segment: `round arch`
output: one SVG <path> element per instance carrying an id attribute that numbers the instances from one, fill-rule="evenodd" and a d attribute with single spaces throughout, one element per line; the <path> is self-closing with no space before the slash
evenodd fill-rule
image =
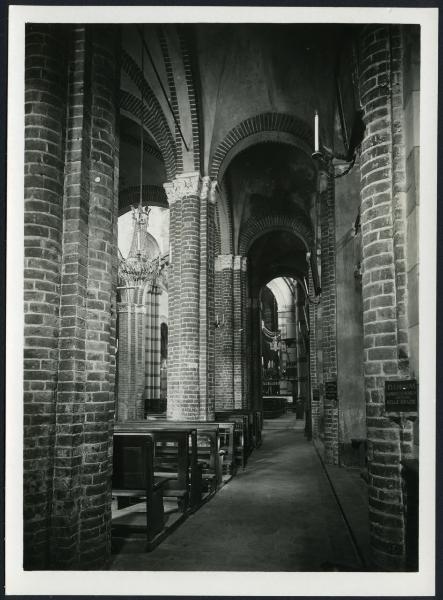
<path id="1" fill-rule="evenodd" d="M 311 128 L 302 120 L 290 114 L 269 112 L 260 114 L 243 121 L 230 130 L 223 140 L 219 143 L 213 154 L 209 172 L 212 179 L 221 181 L 228 165 L 238 153 L 255 144 L 267 142 L 281 142 L 295 146 L 310 156 L 313 150 L 313 133 Z"/>
<path id="2" fill-rule="evenodd" d="M 295 234 L 303 243 L 307 251 L 314 245 L 314 233 L 312 227 L 308 222 L 306 215 L 300 211 L 299 218 L 293 216 L 289 217 L 281 214 L 275 215 L 267 215 L 261 218 L 253 217 L 246 222 L 242 229 L 239 241 L 239 255 L 246 256 L 251 246 L 258 238 L 267 233 L 274 231 L 284 231 Z"/>
<path id="3" fill-rule="evenodd" d="M 165 116 L 157 98 L 145 78 L 137 64 L 129 54 L 123 50 L 121 60 L 121 68 L 128 75 L 143 94 L 144 101 L 142 106 L 141 99 L 126 91 L 120 90 L 120 110 L 126 112 L 129 117 L 135 119 L 140 122 L 141 117 L 144 126 L 150 133 L 155 141 L 161 153 L 164 162 L 168 180 L 172 179 L 176 174 L 177 170 L 177 153 L 174 139 Z"/>

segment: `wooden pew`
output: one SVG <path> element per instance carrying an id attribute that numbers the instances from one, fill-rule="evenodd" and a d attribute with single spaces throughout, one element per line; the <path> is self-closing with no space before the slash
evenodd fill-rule
<path id="1" fill-rule="evenodd" d="M 150 550 L 155 538 L 164 530 L 163 488 L 167 483 L 167 478 L 154 477 L 154 442 L 152 436 L 148 434 L 140 434 L 114 433 L 112 489 L 112 496 L 116 498 L 120 508 L 125 505 L 123 509 L 118 511 L 113 515 L 112 526 L 113 533 L 118 536 L 126 536 L 128 532 L 144 532 L 146 536 L 146 548 Z M 144 500 L 144 509 L 140 506 Z"/>
<path id="2" fill-rule="evenodd" d="M 194 509 L 201 503 L 202 495 L 202 474 L 197 455 L 197 430 L 193 427 L 186 426 L 180 427 L 169 427 L 167 422 L 157 421 L 127 421 L 123 423 L 116 423 L 114 428 L 116 432 L 150 433 L 154 440 L 154 469 L 155 475 L 169 478 L 168 483 L 163 488 L 163 497 L 177 497 L 179 508 L 183 511 Z"/>
<path id="3" fill-rule="evenodd" d="M 262 443 L 263 416 L 262 410 L 254 410 L 254 441 L 255 447 L 260 447 Z"/>
<path id="4" fill-rule="evenodd" d="M 239 465 L 245 468 L 250 451 L 249 446 L 250 432 L 248 415 L 235 411 L 224 410 L 220 411 L 217 411 L 215 415 L 217 422 L 234 422 L 233 443 L 234 462 Z"/>
<path id="5" fill-rule="evenodd" d="M 181 426 L 184 423 L 197 427 L 198 437 L 203 439 L 198 442 L 198 450 L 199 460 L 207 464 L 209 460 L 209 473 L 215 473 L 217 488 L 223 483 L 223 476 L 234 475 L 236 468 L 234 451 L 235 429 L 235 422 L 223 421 L 209 422 L 203 421 L 181 422 L 167 421 L 167 423 L 176 423 Z M 210 447 L 205 446 L 204 439 L 206 438 L 210 443 Z"/>
<path id="6" fill-rule="evenodd" d="M 197 430 L 197 440 L 196 445 L 197 457 L 197 461 L 201 469 L 203 482 L 203 491 L 210 493 L 215 492 L 218 488 L 222 481 L 222 473 L 220 457 L 220 447 L 219 428 L 218 424 L 210 422 L 188 421 L 162 421 L 156 420 L 155 427 L 159 428 L 163 427 L 176 430 L 192 428 Z"/>

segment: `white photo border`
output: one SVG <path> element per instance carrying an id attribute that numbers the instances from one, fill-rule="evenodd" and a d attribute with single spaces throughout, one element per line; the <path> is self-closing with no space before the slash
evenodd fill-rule
<path id="1" fill-rule="evenodd" d="M 9 10 L 8 115 L 7 164 L 7 209 L 6 372 L 5 584 L 7 595 L 150 595 L 333 596 L 431 596 L 435 594 L 435 493 L 436 387 L 435 350 L 436 346 L 437 186 L 438 8 L 295 7 L 115 6 L 27 6 L 10 5 Z M 22 496 L 23 416 L 23 264 L 24 170 L 24 38 L 26 22 L 55 23 L 193 23 L 223 22 L 228 23 L 380 23 L 419 24 L 421 28 L 420 160 L 420 213 L 419 236 L 420 268 L 419 304 L 420 316 L 420 396 L 423 400 L 420 410 L 420 502 L 419 571 L 415 573 L 386 573 L 234 572 L 214 572 L 24 571 L 22 566 L 23 544 Z"/>

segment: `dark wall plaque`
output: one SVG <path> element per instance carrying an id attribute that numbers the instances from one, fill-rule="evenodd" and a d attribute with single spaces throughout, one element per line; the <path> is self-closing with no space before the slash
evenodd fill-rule
<path id="1" fill-rule="evenodd" d="M 385 381 L 385 410 L 388 412 L 417 412 L 418 408 L 417 395 L 417 383 L 415 379 L 409 380 Z"/>

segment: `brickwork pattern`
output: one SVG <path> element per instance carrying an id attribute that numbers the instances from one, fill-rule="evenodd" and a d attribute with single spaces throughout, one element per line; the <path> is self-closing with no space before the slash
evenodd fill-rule
<path id="1" fill-rule="evenodd" d="M 405 122 L 403 106 L 403 66 L 402 62 L 403 50 L 402 36 L 400 27 L 390 27 L 389 32 L 390 74 L 391 101 L 392 139 L 393 148 L 392 157 L 392 182 L 394 253 L 396 277 L 397 336 L 398 350 L 398 362 L 399 374 L 405 378 L 409 377 L 409 345 L 408 334 L 406 240 L 406 155 Z"/>
<path id="2" fill-rule="evenodd" d="M 142 397 L 142 405 L 144 399 L 160 399 L 160 369 L 161 365 L 160 352 L 160 330 L 159 307 L 159 296 L 161 292 L 157 286 L 149 283 L 143 297 L 144 315 L 144 326 L 142 323 L 142 328 L 145 332 L 145 350 L 143 370 L 144 382 L 144 387 Z"/>
<path id="3" fill-rule="evenodd" d="M 246 258 L 238 255 L 230 255 L 219 255 L 216 259 L 216 313 L 220 319 L 224 319 L 223 325 L 217 329 L 215 351 L 216 355 L 215 372 L 216 394 L 216 409 L 240 409 L 249 406 L 247 387 L 248 374 L 246 324 L 247 318 L 247 283 Z"/>
<path id="4" fill-rule="evenodd" d="M 369 492 L 371 539 L 375 564 L 382 569 L 395 570 L 404 568 L 404 525 L 400 459 L 403 449 L 407 451 L 411 433 L 406 431 L 402 441 L 398 426 L 386 417 L 384 411 L 384 380 L 399 377 L 399 350 L 405 351 L 403 314 L 404 306 L 403 255 L 404 249 L 403 212 L 400 208 L 404 176 L 402 154 L 400 150 L 402 138 L 399 110 L 399 89 L 392 84 L 399 84 L 398 75 L 399 46 L 397 36 L 389 26 L 372 26 L 365 29 L 360 40 L 361 63 L 360 68 L 360 92 L 366 128 L 361 155 L 361 212 L 363 263 L 364 372 L 368 439 L 368 458 L 370 482 Z M 400 305 L 398 309 L 397 292 L 399 296 Z"/>
<path id="5" fill-rule="evenodd" d="M 232 128 L 222 141 L 218 145 L 214 152 L 210 162 L 210 175 L 212 179 L 217 179 L 222 164 L 228 154 L 238 142 L 252 135 L 262 132 L 286 132 L 291 134 L 310 149 L 312 148 L 313 133 L 310 127 L 302 120 L 289 114 L 275 113 L 267 112 L 249 118 Z"/>
<path id="6" fill-rule="evenodd" d="M 306 406 L 307 406 L 310 389 L 309 374 L 309 364 L 308 347 L 306 339 L 304 337 L 306 329 L 305 294 L 300 284 L 297 284 L 296 289 L 296 312 L 297 334 L 297 357 L 298 399 L 303 400 Z"/>
<path id="7" fill-rule="evenodd" d="M 176 173 L 183 173 L 183 150 L 179 127 L 180 121 L 180 113 L 177 93 L 174 76 L 174 72 L 169 51 L 167 39 L 163 29 L 160 25 L 158 28 L 158 35 L 167 77 L 170 102 L 174 116 L 174 133 L 176 153 Z"/>
<path id="8" fill-rule="evenodd" d="M 25 149 L 24 258 L 24 457 L 24 568 L 44 568 L 48 559 L 48 539 L 49 519 L 52 490 L 53 461 L 52 448 L 55 431 L 55 404 L 57 383 L 60 276 L 62 249 L 63 164 L 64 154 L 64 123 L 66 95 L 66 74 L 63 67 L 65 52 L 63 32 L 56 26 L 33 25 L 26 28 L 25 84 Z"/>
<path id="9" fill-rule="evenodd" d="M 200 171 L 200 137 L 199 112 L 198 99 L 195 88 L 194 82 L 198 80 L 195 76 L 193 70 L 193 65 L 190 41 L 183 28 L 179 28 L 178 32 L 182 54 L 185 72 L 186 83 L 188 94 L 190 113 L 191 111 L 192 137 L 192 148 L 194 160 L 194 170 Z"/>
<path id="10" fill-rule="evenodd" d="M 38 231 L 29 230 L 25 219 L 25 237 L 40 238 L 40 246 L 57 251 L 57 268 L 50 271 L 51 263 L 45 255 L 35 256 L 35 273 L 27 273 L 31 289 L 38 288 L 41 270 L 47 270 L 44 279 L 54 286 L 46 314 L 53 317 L 51 334 L 43 322 L 31 334 L 25 329 L 25 348 L 51 348 L 54 373 L 40 371 L 41 390 L 51 390 L 51 414 L 40 420 L 42 442 L 50 429 L 51 436 L 45 450 L 35 447 L 35 459 L 45 454 L 47 466 L 27 463 L 25 442 L 24 494 L 25 565 L 29 568 L 102 568 L 110 549 L 110 494 L 111 418 L 114 409 L 113 386 L 115 370 L 113 335 L 115 327 L 116 249 L 117 196 L 116 175 L 118 133 L 116 125 L 117 90 L 119 71 L 116 49 L 119 39 L 115 29 L 88 27 L 78 26 L 58 31 L 69 48 L 69 73 L 53 68 L 63 56 L 63 44 L 55 38 L 50 27 L 37 26 L 27 35 L 28 55 L 33 67 L 26 75 L 30 114 L 41 112 L 53 121 L 42 120 L 34 130 L 26 132 L 25 149 L 34 138 L 40 139 L 40 163 L 51 165 L 48 174 L 40 174 L 42 186 L 31 180 L 26 181 L 26 197 L 37 198 L 35 187 L 54 212 L 32 207 L 32 220 L 38 223 L 39 215 L 47 212 L 46 227 Z M 25 441 L 29 432 L 36 443 L 38 431 L 26 428 L 27 402 L 35 400 L 25 396 Z M 47 502 L 41 503 L 27 494 L 29 489 L 43 491 Z M 51 482 L 37 483 L 35 478 L 39 472 L 45 477 L 51 476 Z M 66 145 L 64 149 L 62 128 L 66 122 Z M 38 313 L 37 307 L 29 303 L 28 312 Z M 44 338 L 50 338 L 50 345 L 44 346 Z M 68 111 L 65 104 L 66 89 L 68 94 Z"/>
<path id="11" fill-rule="evenodd" d="M 318 377 L 317 350 L 318 339 L 317 338 L 318 325 L 317 321 L 318 317 L 318 306 L 312 303 L 309 307 L 309 368 L 310 380 L 311 410 L 312 435 L 314 439 L 318 439 L 319 419 L 319 400 Z M 308 289 L 310 297 L 314 297 L 314 285 L 311 271 L 309 268 L 308 285 Z"/>
<path id="12" fill-rule="evenodd" d="M 128 92 L 120 90 L 120 110 L 130 113 L 139 123 L 141 119 L 145 128 L 152 133 L 157 144 L 161 152 L 164 162 L 167 175 L 168 178 L 173 178 L 177 171 L 175 143 L 167 123 L 165 125 L 165 118 L 159 106 L 157 106 L 158 101 L 154 95 L 151 103 L 149 97 L 144 96 L 144 103 L 142 108 L 141 99 Z"/>
<path id="13" fill-rule="evenodd" d="M 79 536 L 79 552 L 78 563 L 89 569 L 100 568 L 110 551 L 110 479 L 113 464 L 109 460 L 112 441 L 110 425 L 114 409 L 113 379 L 112 370 L 115 358 L 111 329 L 113 322 L 112 309 L 116 302 L 116 268 L 117 252 L 115 232 L 118 215 L 118 201 L 115 169 L 118 158 L 118 107 L 117 100 L 120 72 L 118 53 L 120 42 L 117 27 L 86 28 L 91 34 L 91 148 L 89 164 L 90 180 L 89 196 L 88 277 L 86 301 L 86 392 L 84 409 L 85 417 L 82 442 L 82 483 Z"/>
<path id="14" fill-rule="evenodd" d="M 168 399 L 167 414 L 168 418 L 179 420 L 198 420 L 203 418 L 213 421 L 214 413 L 213 384 L 207 375 L 211 370 L 207 361 L 212 358 L 209 340 L 211 340 L 212 314 L 214 287 L 210 285 L 213 279 L 213 268 L 208 259 L 212 257 L 214 234 L 214 209 L 209 207 L 211 199 L 209 178 L 201 178 L 198 172 L 180 175 L 165 186 L 171 208 L 170 221 L 170 234 L 172 259 L 170 267 L 169 286 L 169 298 L 170 332 L 168 348 L 169 355 L 168 368 Z"/>
<path id="15" fill-rule="evenodd" d="M 331 381 L 336 381 L 337 373 L 336 339 L 337 334 L 336 327 L 336 278 L 335 255 L 335 208 L 334 183 L 332 172 L 328 171 L 324 174 L 327 184 L 321 194 L 321 262 L 322 284 L 321 316 L 322 330 L 322 352 L 323 378 L 324 382 Z M 323 393 L 324 416 L 325 460 L 331 464 L 338 464 L 338 406 L 334 401 L 329 402 Z"/>
<path id="16" fill-rule="evenodd" d="M 280 231 L 288 231 L 300 237 L 305 243 L 307 247 L 311 247 L 314 241 L 314 233 L 308 216 L 302 210 L 298 211 L 294 207 L 293 211 L 298 213 L 296 217 L 289 218 L 284 215 L 270 213 L 261 218 L 252 217 L 245 222 L 242 226 L 239 239 L 239 254 L 245 256 L 255 240 L 267 232 L 279 230 Z"/>
<path id="17" fill-rule="evenodd" d="M 228 255 L 219 255 L 216 259 L 215 267 L 216 285 L 215 299 L 216 305 L 216 314 L 222 323 L 220 327 L 216 328 L 215 337 L 216 365 L 215 382 L 216 400 L 216 410 L 234 409 L 234 378 L 233 371 L 234 365 L 233 304 L 233 255 Z"/>
<path id="18" fill-rule="evenodd" d="M 142 204 L 150 206 L 157 206 L 165 208 L 168 208 L 167 198 L 163 187 L 154 185 L 143 185 L 142 190 Z M 128 208 L 132 205 L 138 204 L 140 200 L 140 186 L 131 186 L 119 191 L 119 213 L 123 214 L 127 208 Z"/>

